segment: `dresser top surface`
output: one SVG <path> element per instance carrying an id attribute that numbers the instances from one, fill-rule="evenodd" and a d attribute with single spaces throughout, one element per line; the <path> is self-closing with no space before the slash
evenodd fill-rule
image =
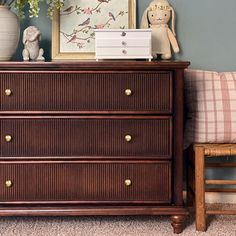
<path id="1" fill-rule="evenodd" d="M 132 60 L 128 61 L 116 60 L 106 60 L 97 62 L 93 60 L 88 61 L 65 61 L 43 62 L 20 62 L 12 61 L 0 62 L 0 70 L 50 70 L 69 71 L 73 70 L 74 71 L 83 71 L 98 70 L 102 71 L 107 70 L 153 70 L 166 70 L 183 69 L 187 68 L 191 63 L 187 61 L 154 61 L 150 62 L 146 61 L 136 61 Z"/>

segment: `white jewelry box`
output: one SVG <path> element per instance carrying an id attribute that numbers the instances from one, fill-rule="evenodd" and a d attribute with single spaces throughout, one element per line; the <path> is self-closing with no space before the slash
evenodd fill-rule
<path id="1" fill-rule="evenodd" d="M 95 57 L 97 61 L 100 59 L 148 59 L 150 62 L 152 58 L 152 29 L 97 29 L 99 30 L 94 30 L 95 34 Z"/>

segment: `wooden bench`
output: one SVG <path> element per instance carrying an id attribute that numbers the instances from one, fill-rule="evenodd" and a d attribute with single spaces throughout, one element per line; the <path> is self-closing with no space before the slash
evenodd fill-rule
<path id="1" fill-rule="evenodd" d="M 208 157 L 212 158 L 219 157 L 225 158 L 223 157 L 229 156 L 236 155 L 236 144 L 194 144 L 189 148 L 188 153 L 188 161 L 189 159 L 188 172 L 187 197 L 188 205 L 193 205 L 195 200 L 196 220 L 196 230 L 201 231 L 206 231 L 206 215 L 214 215 L 218 214 L 227 215 L 236 215 L 236 210 L 207 210 L 205 203 L 205 192 L 209 191 L 214 192 L 221 192 L 236 193 L 236 189 L 232 188 L 205 188 L 205 185 L 236 185 L 236 180 L 205 180 L 205 168 L 236 168 L 236 163 L 223 163 L 219 162 L 209 163 L 205 163 L 205 158 Z"/>

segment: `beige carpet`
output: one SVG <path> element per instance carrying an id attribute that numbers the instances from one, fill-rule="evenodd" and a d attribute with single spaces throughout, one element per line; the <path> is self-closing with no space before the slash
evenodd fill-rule
<path id="1" fill-rule="evenodd" d="M 76 236 L 168 236 L 173 235 L 169 217 L 162 216 L 154 217 L 122 217 L 117 217 L 4 217 L 0 218 L 0 235 L 3 236 Z M 231 236 L 236 236 L 236 216 L 208 216 L 208 229 L 206 233 L 198 232 L 195 231 L 194 216 L 191 214 L 187 220 L 185 229 L 181 235 L 181 236 L 194 235 Z"/>

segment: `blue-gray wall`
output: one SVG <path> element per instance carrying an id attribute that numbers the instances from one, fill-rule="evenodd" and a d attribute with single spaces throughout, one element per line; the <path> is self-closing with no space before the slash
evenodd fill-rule
<path id="1" fill-rule="evenodd" d="M 236 51 L 236 0 L 169 0 L 176 11 L 176 26 L 177 36 L 181 49 L 181 53 L 175 58 L 183 60 L 191 60 L 191 68 L 197 68 L 210 70 L 227 71 L 236 71 L 236 59 L 235 61 Z M 22 31 L 29 25 L 35 25 L 42 31 L 43 37 L 42 46 L 45 50 L 47 60 L 50 60 L 51 48 L 51 22 L 46 16 L 46 5 L 42 4 L 41 7 L 40 17 L 35 19 L 30 19 L 28 18 L 21 23 Z M 137 27 L 139 25 L 142 14 L 151 1 L 149 0 L 137 0 Z M 21 60 L 21 51 L 23 46 L 21 42 L 20 42 L 18 51 L 15 58 Z"/>

